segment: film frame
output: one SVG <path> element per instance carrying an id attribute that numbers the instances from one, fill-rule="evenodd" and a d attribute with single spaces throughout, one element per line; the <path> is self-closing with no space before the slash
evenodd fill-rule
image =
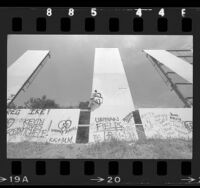
<path id="1" fill-rule="evenodd" d="M 66 28 L 61 27 L 61 18 L 66 18 L 64 11 L 72 7 L 64 7 L 61 8 L 51 7 L 57 16 L 49 18 L 45 13 L 49 7 L 23 8 L 9 8 L 1 8 L 1 22 L 4 26 L 1 30 L 1 40 L 3 45 L 1 46 L 2 56 L 0 57 L 2 62 L 1 67 L 1 84 L 2 88 L 1 97 L 1 106 L 5 107 L 1 109 L 1 113 L 2 126 L 0 127 L 1 133 L 2 150 L 0 160 L 0 173 L 3 178 L 10 180 L 1 181 L 2 185 L 18 184 L 37 185 L 150 185 L 154 184 L 175 185 L 180 185 L 184 184 L 197 185 L 200 183 L 200 175 L 198 165 L 200 154 L 198 150 L 199 146 L 198 135 L 199 129 L 198 124 L 199 120 L 198 113 L 199 102 L 198 75 L 199 65 L 195 63 L 193 71 L 195 83 L 193 87 L 194 102 L 193 119 L 195 125 L 193 129 L 193 156 L 192 160 L 134 160 L 128 159 L 124 160 L 92 159 L 65 159 L 67 160 L 59 159 L 7 159 L 6 152 L 7 142 L 6 144 L 6 104 L 5 100 L 6 96 L 6 73 L 7 51 L 7 34 L 90 34 L 133 35 L 193 35 L 194 62 L 198 62 L 200 58 L 198 54 L 200 47 L 198 43 L 200 40 L 198 19 L 200 15 L 198 8 L 186 8 L 187 16 L 183 18 L 180 11 L 185 7 L 173 8 L 164 8 L 167 13 L 165 17 L 158 16 L 158 12 L 163 7 L 146 7 L 155 10 L 150 13 L 144 13 L 141 18 L 135 15 L 135 12 L 130 14 L 127 10 L 129 8 L 104 8 L 96 7 L 99 16 L 94 18 L 90 16 L 91 7 L 73 7 L 73 8 L 79 12 L 76 17 L 67 19 L 71 26 Z M 99 177 L 105 179 L 99 182 L 90 180 Z M 136 31 L 133 29 L 135 24 L 139 24 Z M 134 18 L 137 18 L 134 25 L 133 24 Z M 95 28 L 91 27 L 95 22 Z M 138 9 L 138 7 L 134 7 L 131 9 Z M 127 19 L 127 23 L 122 21 Z M 191 27 L 187 27 L 191 22 Z M 27 176 L 28 184 L 26 181 Z"/>

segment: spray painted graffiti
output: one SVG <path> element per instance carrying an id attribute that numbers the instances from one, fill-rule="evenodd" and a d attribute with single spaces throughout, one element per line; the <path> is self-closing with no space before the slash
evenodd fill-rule
<path id="1" fill-rule="evenodd" d="M 188 131 L 190 133 L 192 133 L 193 129 L 193 122 L 191 121 L 184 121 L 184 123 L 183 123 L 185 127 Z"/>
<path id="2" fill-rule="evenodd" d="M 32 141 L 39 142 L 49 142 L 58 144 L 61 143 L 65 144 L 70 143 L 75 143 L 76 136 L 77 132 L 78 122 L 80 110 L 78 109 L 22 109 L 18 110 L 12 109 L 7 110 L 7 141 L 10 142 Z"/>
<path id="3" fill-rule="evenodd" d="M 59 138 L 57 137 L 53 137 L 55 138 L 50 137 L 49 140 L 50 143 L 59 144 L 70 144 L 74 143 L 73 140 L 73 136 L 65 138 L 63 137 Z"/>
<path id="4" fill-rule="evenodd" d="M 89 139 L 95 142 L 108 141 L 109 141 L 113 138 L 119 140 L 136 140 L 137 138 L 136 133 L 133 126 L 129 124 L 124 123 L 121 119 L 121 118 L 117 116 L 116 117 L 112 116 L 114 117 L 96 117 L 94 126 L 91 127 L 90 133 L 92 137 L 92 140 L 91 138 Z"/>
<path id="5" fill-rule="evenodd" d="M 192 108 L 143 108 L 139 109 L 140 123 L 139 124 L 135 122 L 135 118 L 132 112 L 127 115 L 120 117 L 119 116 L 101 117 L 94 117 L 93 122 L 95 123 L 91 126 L 90 135 L 91 133 L 90 140 L 91 142 L 95 142 L 106 141 L 113 137 L 122 140 L 136 140 L 142 138 L 159 138 L 163 139 L 174 138 L 191 139 L 192 137 L 193 122 L 192 121 Z"/>
<path id="6" fill-rule="evenodd" d="M 63 120 L 59 122 L 58 127 L 61 131 L 63 133 L 64 132 L 68 132 L 72 124 L 72 121 L 70 120 Z"/>
<path id="7" fill-rule="evenodd" d="M 179 108 L 167 109 L 161 108 L 163 109 L 155 108 L 157 109 L 145 108 L 139 110 L 146 136 L 149 138 L 176 138 L 191 139 L 192 137 L 192 109 L 190 108 Z"/>
<path id="8" fill-rule="evenodd" d="M 30 137 L 34 137 L 38 138 L 43 137 L 46 135 L 46 130 L 43 130 L 43 125 L 45 120 L 43 119 L 21 119 L 21 127 L 15 127 L 11 128 L 11 126 L 8 126 L 7 132 L 8 136 L 21 136 Z M 12 118 L 8 120 L 10 123 L 10 120 L 16 120 Z M 14 124 L 15 123 L 11 124 L 14 125 Z"/>
<path id="9" fill-rule="evenodd" d="M 8 119 L 7 120 L 7 128 L 9 128 L 14 124 L 15 120 L 14 118 L 10 118 Z"/>

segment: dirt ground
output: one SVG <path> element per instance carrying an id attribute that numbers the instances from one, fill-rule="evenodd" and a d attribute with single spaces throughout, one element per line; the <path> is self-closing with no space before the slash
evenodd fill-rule
<path id="1" fill-rule="evenodd" d="M 37 158 L 54 159 L 62 159 L 66 158 L 75 159 L 93 158 L 98 159 L 192 159 L 192 140 L 172 139 L 165 140 L 159 139 L 150 139 L 146 140 L 133 142 L 129 142 L 113 140 L 109 142 L 105 142 L 90 144 L 79 144 L 59 145 L 47 143 L 35 143 L 31 142 L 11 143 L 7 143 L 7 158 L 32 158 L 39 159 Z"/>

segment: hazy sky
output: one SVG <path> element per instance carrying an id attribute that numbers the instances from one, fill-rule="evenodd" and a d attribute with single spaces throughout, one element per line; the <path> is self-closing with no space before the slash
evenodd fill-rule
<path id="1" fill-rule="evenodd" d="M 192 36 L 159 36 L 125 35 L 8 35 L 8 60 L 7 65 L 9 66 L 14 62 L 27 50 L 50 50 L 51 57 L 30 86 L 26 92 L 22 92 L 15 101 L 16 104 L 21 105 L 31 97 L 40 97 L 45 94 L 48 98 L 53 99 L 59 104 L 63 106 L 70 105 L 76 105 L 81 101 L 87 101 L 91 95 L 94 57 L 95 48 L 119 48 L 120 53 L 127 77 L 132 96 L 136 107 L 183 107 L 182 103 L 173 91 L 170 91 L 170 88 L 166 86 L 162 79 L 142 51 L 144 49 L 185 49 L 192 48 L 193 44 L 193 40 Z"/>

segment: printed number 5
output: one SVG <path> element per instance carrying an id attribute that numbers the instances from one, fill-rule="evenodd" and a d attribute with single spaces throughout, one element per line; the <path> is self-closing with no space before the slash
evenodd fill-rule
<path id="1" fill-rule="evenodd" d="M 91 8 L 91 16 L 96 16 L 97 14 L 96 8 Z"/>

